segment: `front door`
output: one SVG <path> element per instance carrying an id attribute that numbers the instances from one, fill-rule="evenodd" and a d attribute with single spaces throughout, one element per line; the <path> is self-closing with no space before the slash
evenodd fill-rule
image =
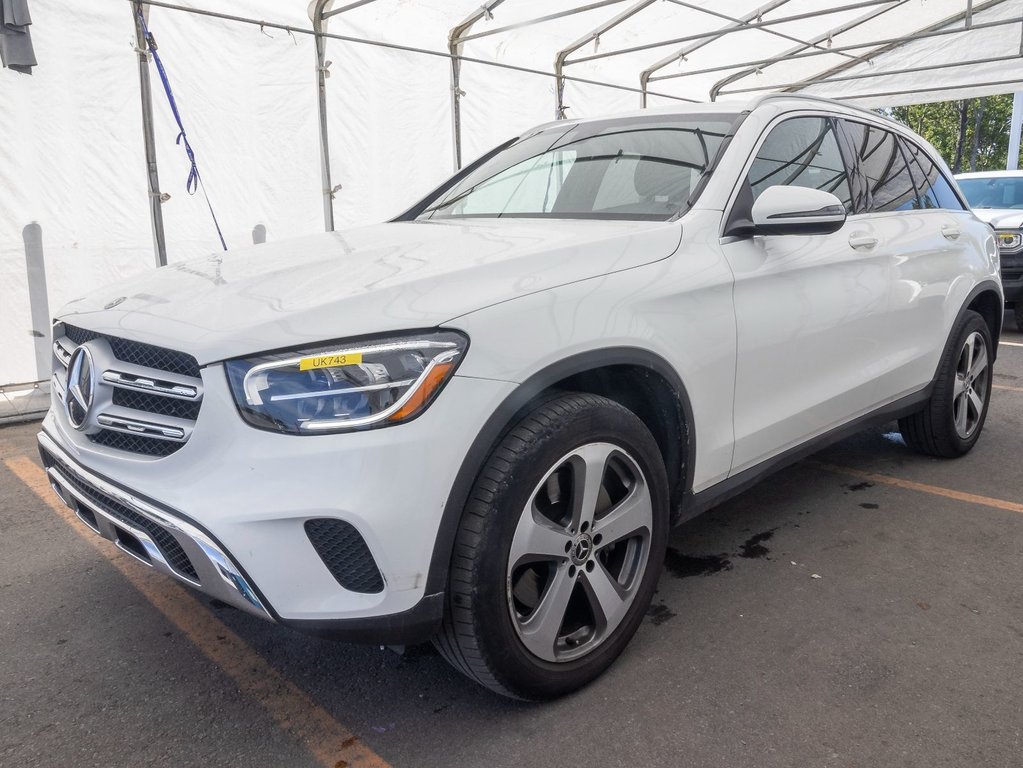
<path id="1" fill-rule="evenodd" d="M 877 400 L 877 366 L 886 330 L 890 274 L 889 257 L 869 215 L 852 214 L 841 229 L 833 234 L 726 237 L 721 245 L 734 275 L 734 304 L 737 327 L 737 359 L 734 410 L 735 446 L 731 474 L 737 473 L 875 408 Z M 780 184 L 810 187 L 832 192 L 853 212 L 849 175 L 840 150 L 833 121 L 825 116 L 788 117 L 771 128 L 755 154 L 735 206 L 749 206 L 767 187 Z"/>

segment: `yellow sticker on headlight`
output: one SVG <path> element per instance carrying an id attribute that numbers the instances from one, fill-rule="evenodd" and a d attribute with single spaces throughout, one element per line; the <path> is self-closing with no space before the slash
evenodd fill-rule
<path id="1" fill-rule="evenodd" d="M 1014 233 L 999 233 L 999 243 L 1002 248 L 1014 248 L 1019 246 L 1023 240 L 1020 234 Z"/>
<path id="2" fill-rule="evenodd" d="M 363 357 L 362 353 L 347 353 L 343 354 L 334 354 L 313 356 L 300 359 L 299 366 L 299 370 L 301 371 L 361 364 Z"/>

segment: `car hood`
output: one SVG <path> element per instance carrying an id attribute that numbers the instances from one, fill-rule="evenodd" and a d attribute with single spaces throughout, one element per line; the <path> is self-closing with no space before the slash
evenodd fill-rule
<path id="1" fill-rule="evenodd" d="M 679 222 L 507 219 L 476 219 L 421 222 L 394 222 L 249 247 L 171 265 L 96 291 L 65 306 L 58 319 L 92 330 L 189 352 L 204 364 L 236 356 L 354 336 L 436 326 L 486 306 L 550 288 L 666 258 L 677 249 L 680 239 Z"/>
<path id="2" fill-rule="evenodd" d="M 1015 209 L 976 208 L 972 210 L 978 218 L 990 224 L 996 229 L 1018 229 L 1023 228 L 1023 210 Z"/>

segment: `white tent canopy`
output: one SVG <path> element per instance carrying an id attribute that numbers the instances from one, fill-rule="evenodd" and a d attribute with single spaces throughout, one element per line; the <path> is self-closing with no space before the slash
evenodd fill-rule
<path id="1" fill-rule="evenodd" d="M 492 0 L 336 0 L 308 5 L 270 0 L 198 0 L 149 4 L 149 23 L 168 72 L 205 185 L 230 247 L 296 235 L 384 220 L 440 182 L 456 163 L 455 134 L 467 161 L 529 126 L 561 116 L 580 117 L 690 100 L 743 99 L 774 90 L 792 90 L 879 106 L 1010 92 L 1023 85 L 1023 2 L 1012 0 Z M 134 8 L 127 0 L 85 4 L 35 0 L 32 31 L 39 65 L 31 77 L 0 71 L 0 384 L 48 378 L 48 318 L 61 304 L 94 287 L 154 266 L 151 207 L 161 215 L 167 259 L 173 263 L 220 247 L 204 199 L 184 191 L 188 166 L 158 77 L 151 66 L 153 158 L 159 185 L 148 190 Z M 329 147 L 329 163 L 321 164 L 322 146 Z"/>

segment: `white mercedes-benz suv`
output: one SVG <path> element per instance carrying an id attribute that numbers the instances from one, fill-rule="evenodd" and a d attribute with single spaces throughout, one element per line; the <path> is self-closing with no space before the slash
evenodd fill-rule
<path id="1" fill-rule="evenodd" d="M 556 697 L 593 680 L 622 652 L 644 617 L 660 575 L 669 528 L 751 485 L 757 478 L 867 424 L 897 419 L 907 444 L 931 456 L 954 457 L 968 452 L 982 433 L 1004 303 L 994 233 L 968 209 L 935 150 L 907 129 L 871 113 L 824 101 L 776 95 L 745 105 L 714 104 L 544 125 L 496 148 L 389 223 L 249 248 L 165 267 L 69 303 L 54 321 L 53 403 L 39 437 L 42 458 L 56 492 L 88 526 L 149 567 L 246 611 L 294 628 L 344 639 L 398 645 L 431 639 L 455 668 L 498 692 L 530 700 Z"/>

